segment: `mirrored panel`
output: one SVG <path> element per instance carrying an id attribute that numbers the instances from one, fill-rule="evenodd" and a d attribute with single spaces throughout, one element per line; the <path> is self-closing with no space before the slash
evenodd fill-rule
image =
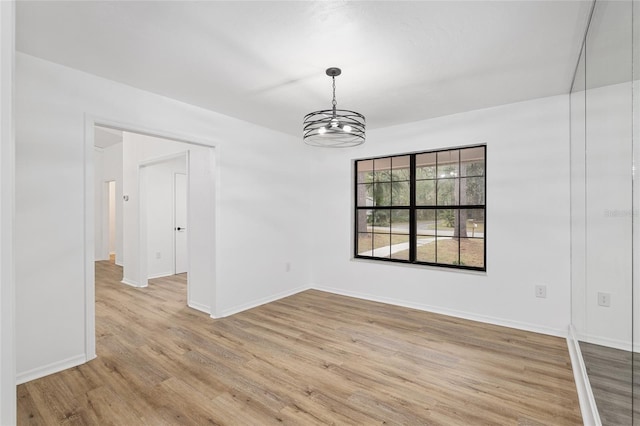
<path id="1" fill-rule="evenodd" d="M 633 257 L 633 347 L 633 421 L 634 425 L 640 425 L 640 181 L 638 177 L 638 172 L 635 172 L 633 182 L 633 245 L 632 249 Z M 640 167 L 640 2 L 632 2 L 632 9 L 633 23 L 632 34 L 633 53 L 632 57 L 633 63 L 633 95 L 632 104 L 633 116 L 632 120 L 633 130 L 632 134 L 634 161 L 634 171 Z"/>
<path id="2" fill-rule="evenodd" d="M 633 322 L 634 220 L 633 131 L 633 46 L 633 3 L 628 1 L 613 2 L 597 1 L 595 5 L 570 96 L 571 114 L 571 232 L 572 322 L 589 378 L 600 419 L 603 425 L 629 425 L 640 422 L 634 411 L 633 397 L 640 389 L 633 386 L 634 350 Z"/>
<path id="3" fill-rule="evenodd" d="M 571 139 L 570 143 L 571 163 L 570 167 L 571 183 L 570 191 L 571 195 L 571 255 L 572 303 L 572 325 L 579 337 L 586 334 L 586 246 L 585 240 L 586 228 L 586 174 L 586 164 L 585 160 L 586 150 L 585 125 L 586 117 L 585 113 L 586 101 L 585 60 L 584 43 L 583 45 L 570 96 Z"/>

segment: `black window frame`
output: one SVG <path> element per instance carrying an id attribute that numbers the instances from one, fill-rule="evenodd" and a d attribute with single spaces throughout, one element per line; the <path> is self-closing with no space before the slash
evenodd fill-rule
<path id="1" fill-rule="evenodd" d="M 354 192 L 353 239 L 354 246 L 353 250 L 354 258 L 414 265 L 419 265 L 486 272 L 487 268 L 487 216 L 486 212 L 487 198 L 487 144 L 476 144 L 465 146 L 446 148 L 357 159 L 353 161 L 353 188 Z M 440 210 L 461 210 L 464 209 L 473 209 L 482 210 L 483 222 L 483 267 L 460 264 L 443 263 L 417 260 L 417 244 L 418 234 L 416 218 L 417 211 L 432 210 L 436 212 Z M 418 205 L 416 201 L 416 183 L 427 179 L 417 179 L 416 172 L 416 157 L 425 154 L 436 154 L 435 166 L 438 171 L 438 153 L 458 151 L 472 148 L 483 148 L 484 152 L 483 183 L 483 204 L 462 204 L 448 205 L 444 204 L 424 205 Z M 359 234 L 358 224 L 359 214 L 363 210 L 409 210 L 409 260 L 387 257 L 370 256 L 358 254 Z M 393 165 L 393 158 L 408 157 L 410 161 L 409 184 L 409 205 L 395 206 L 392 202 L 388 205 L 376 206 L 367 205 L 363 206 L 358 206 L 358 163 L 362 162 L 389 159 Z M 435 193 L 437 194 L 437 182 L 442 179 L 437 176 L 431 179 L 436 182 Z M 460 263 L 461 244 L 458 240 L 458 260 Z M 458 153 L 458 171 L 462 161 Z M 465 176 L 456 176 L 459 185 L 460 178 L 468 178 Z M 437 253 L 437 241 L 434 249 Z M 372 245 L 372 254 L 374 249 Z M 390 236 L 394 234 L 390 232 Z"/>

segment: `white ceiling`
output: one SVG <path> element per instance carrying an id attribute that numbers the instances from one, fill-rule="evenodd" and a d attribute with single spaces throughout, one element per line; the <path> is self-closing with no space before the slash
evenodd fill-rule
<path id="1" fill-rule="evenodd" d="M 99 126 L 94 126 L 94 146 L 101 148 L 106 148 L 114 145 L 123 141 L 123 131 Z"/>
<path id="2" fill-rule="evenodd" d="M 319 1 L 197 2 L 105 1 L 38 2 L 22 1 L 17 4 L 17 49 L 22 52 L 287 133 L 300 136 L 302 117 L 313 110 L 330 108 L 332 82 L 325 74 L 326 67 L 339 66 L 344 72 L 337 80 L 338 107 L 363 112 L 369 129 L 568 92 L 592 1 L 422 1 Z"/>

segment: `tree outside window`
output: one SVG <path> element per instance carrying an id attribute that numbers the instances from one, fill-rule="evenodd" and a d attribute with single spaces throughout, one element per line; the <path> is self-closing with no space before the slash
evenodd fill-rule
<path id="1" fill-rule="evenodd" d="M 355 161 L 355 257 L 442 266 L 467 269 L 486 270 L 486 226 L 485 222 L 486 164 L 486 145 L 476 146 L 359 160 Z"/>

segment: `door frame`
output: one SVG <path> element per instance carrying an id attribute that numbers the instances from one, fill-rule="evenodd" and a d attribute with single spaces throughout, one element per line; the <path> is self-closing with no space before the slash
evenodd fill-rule
<path id="1" fill-rule="evenodd" d="M 219 161 L 218 142 L 210 139 L 197 138 L 193 136 L 174 133 L 164 130 L 151 129 L 147 127 L 118 120 L 85 113 L 84 120 L 84 255 L 85 310 L 85 350 L 86 362 L 96 358 L 95 321 L 95 221 L 95 168 L 93 151 L 95 143 L 94 127 L 98 126 L 172 140 L 198 146 L 209 148 L 211 152 L 211 164 L 213 180 L 212 189 L 215 202 L 213 222 L 214 226 L 214 237 L 211 243 L 212 248 L 211 259 L 214 259 L 213 266 L 213 279 L 211 284 L 210 317 L 215 318 L 219 317 L 219 311 L 217 303 L 218 272 L 216 265 L 219 228 L 218 222 L 220 203 L 219 196 L 220 192 L 218 187 L 220 182 L 218 162 Z"/>
<path id="2" fill-rule="evenodd" d="M 15 181 L 15 115 L 14 111 L 15 89 L 15 0 L 0 1 L 0 172 L 0 283 L 0 424 L 15 424 L 17 413 L 16 395 L 15 302 L 14 233 L 15 199 L 14 185 Z"/>
<path id="3" fill-rule="evenodd" d="M 110 187 L 110 183 L 114 181 L 114 190 L 117 195 L 117 181 L 113 180 L 101 180 L 102 193 L 101 214 L 101 241 L 100 254 L 102 259 L 98 260 L 110 260 Z M 116 208 L 115 216 L 116 228 L 119 221 Z M 117 243 L 116 248 L 117 250 Z"/>

